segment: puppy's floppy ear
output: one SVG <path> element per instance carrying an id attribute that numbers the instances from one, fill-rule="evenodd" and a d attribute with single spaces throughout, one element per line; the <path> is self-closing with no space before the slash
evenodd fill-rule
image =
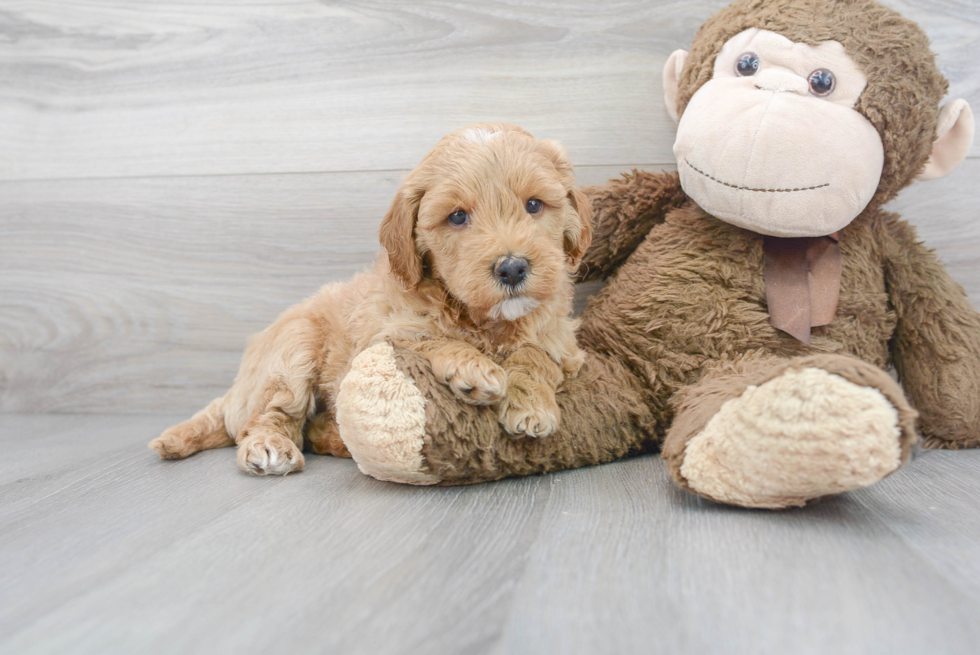
<path id="1" fill-rule="evenodd" d="M 571 190 L 574 185 L 574 170 L 564 148 L 558 141 L 550 140 L 538 140 L 540 150 L 549 158 L 559 175 L 559 179 L 566 189 Z"/>
<path id="2" fill-rule="evenodd" d="M 556 141 L 547 140 L 539 142 L 543 151 L 548 155 L 559 175 L 561 182 L 567 191 L 569 200 L 575 211 L 570 213 L 564 231 L 564 241 L 565 251 L 572 267 L 577 267 L 591 243 L 592 237 L 592 222 L 593 214 L 591 201 L 584 193 L 574 186 L 574 170 L 563 147 Z"/>
<path id="3" fill-rule="evenodd" d="M 570 265 L 574 268 L 578 266 L 591 244 L 593 233 L 593 212 L 591 200 L 578 188 L 574 188 L 569 192 L 568 197 L 575 211 L 569 215 L 564 234 L 564 244 Z"/>
<path id="4" fill-rule="evenodd" d="M 416 248 L 414 233 L 420 201 L 424 191 L 412 189 L 406 184 L 400 188 L 381 224 L 379 231 L 379 240 L 387 253 L 390 269 L 403 283 L 408 289 L 414 289 L 420 284 L 423 276 L 422 260 Z"/>

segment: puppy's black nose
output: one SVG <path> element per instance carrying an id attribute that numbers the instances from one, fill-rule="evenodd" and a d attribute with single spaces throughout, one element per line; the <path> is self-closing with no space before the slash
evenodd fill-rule
<path id="1" fill-rule="evenodd" d="M 510 286 L 516 286 L 522 282 L 525 278 L 529 267 L 529 263 L 527 259 L 520 257 L 507 256 L 498 261 L 494 269 L 494 273 L 499 281 L 503 284 Z"/>

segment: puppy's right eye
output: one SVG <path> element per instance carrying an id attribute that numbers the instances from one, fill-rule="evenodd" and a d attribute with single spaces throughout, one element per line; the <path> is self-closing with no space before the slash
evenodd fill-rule
<path id="1" fill-rule="evenodd" d="M 456 210 L 449 215 L 447 219 L 450 224 L 456 226 L 460 226 L 464 225 L 468 222 L 469 218 L 468 214 L 462 210 Z"/>

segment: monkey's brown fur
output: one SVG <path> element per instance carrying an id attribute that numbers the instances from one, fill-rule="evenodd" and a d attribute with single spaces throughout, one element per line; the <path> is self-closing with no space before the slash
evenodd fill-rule
<path id="1" fill-rule="evenodd" d="M 578 379 L 568 381 L 559 397 L 563 420 L 558 432 L 545 439 L 513 439 L 498 428 L 495 414 L 459 403 L 435 381 L 421 357 L 396 348 L 397 363 L 425 396 L 424 469 L 444 484 L 464 484 L 606 462 L 659 446 L 676 481 L 689 486 L 680 471 L 685 446 L 726 401 L 789 370 L 820 369 L 856 385 L 879 391 L 896 409 L 902 462 L 916 440 L 915 416 L 927 447 L 960 448 L 980 446 L 980 316 L 931 251 L 920 243 L 912 227 L 880 207 L 914 179 L 928 159 L 946 82 L 936 69 L 925 35 L 915 24 L 870 0 L 739 0 L 707 22 L 698 33 L 680 81 L 680 110 L 710 75 L 715 57 L 728 38 L 752 26 L 774 31 L 800 43 L 837 39 L 870 80 L 856 108 L 877 128 L 885 149 L 884 173 L 872 203 L 842 232 L 843 267 L 839 306 L 833 323 L 814 328 L 809 346 L 770 326 L 763 280 L 763 236 L 711 218 L 683 193 L 676 174 L 635 172 L 605 186 L 586 189 L 595 210 L 594 241 L 583 263 L 584 278 L 609 280 L 584 313 L 578 339 L 588 355 Z M 777 498 L 754 505 L 776 507 L 803 503 L 810 498 Z M 905 393 L 882 369 L 896 367 Z"/>

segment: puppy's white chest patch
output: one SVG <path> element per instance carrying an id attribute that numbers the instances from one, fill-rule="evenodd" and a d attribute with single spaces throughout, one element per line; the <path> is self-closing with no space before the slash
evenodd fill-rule
<path id="1" fill-rule="evenodd" d="M 514 321 L 526 315 L 535 309 L 540 305 L 540 301 L 530 298 L 522 297 L 510 298 L 502 301 L 493 307 L 490 313 L 492 318 L 497 319 L 502 318 L 507 321 Z"/>

